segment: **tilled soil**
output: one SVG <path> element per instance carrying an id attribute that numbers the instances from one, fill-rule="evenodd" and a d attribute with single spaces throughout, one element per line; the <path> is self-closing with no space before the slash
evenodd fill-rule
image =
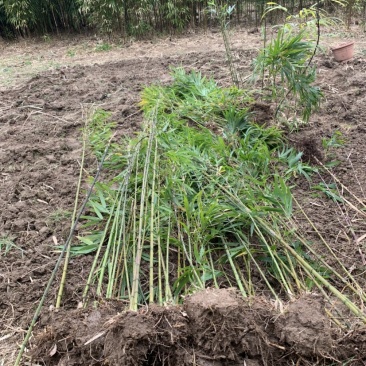
<path id="1" fill-rule="evenodd" d="M 97 107 L 113 112 L 119 134 L 131 135 L 138 131 L 142 117 L 137 105 L 141 88 L 155 82 L 168 83 L 170 66 L 181 66 L 202 71 L 205 75 L 212 76 L 221 84 L 228 84 L 230 80 L 223 49 L 207 41 L 207 47 L 191 52 L 169 52 L 97 64 L 70 66 L 41 73 L 13 88 L 0 90 L 0 199 L 2 203 L 0 214 L 0 241 L 2 253 L 10 241 L 15 244 L 6 254 L 0 256 L 0 357 L 5 365 L 12 364 L 17 348 L 32 317 L 56 262 L 55 240 L 62 245 L 70 232 L 70 213 L 73 208 L 82 146 L 81 130 L 90 111 Z M 146 308 L 137 313 L 124 312 L 122 301 L 107 303 L 99 309 L 77 310 L 88 272 L 89 256 L 72 258 L 62 308 L 58 313 L 51 310 L 56 298 L 58 277 L 49 295 L 30 344 L 33 357 L 39 364 L 54 365 L 252 365 L 294 365 L 341 364 L 347 360 L 349 365 L 365 365 L 365 329 L 361 328 L 342 332 L 331 327 L 320 298 L 309 294 L 289 304 L 286 312 L 281 313 L 267 300 L 259 298 L 250 303 L 241 299 L 231 290 L 208 290 L 185 299 L 183 307 Z M 321 139 L 332 135 L 336 129 L 341 131 L 347 143 L 332 154 L 342 163 L 335 170 L 337 177 L 365 203 L 366 176 L 365 171 L 366 61 L 359 57 L 346 63 L 335 63 L 330 56 L 319 56 L 316 60 L 318 67 L 318 82 L 325 95 L 321 108 L 307 127 L 290 136 L 290 141 L 303 150 L 310 161 L 327 160 L 321 147 Z M 350 229 L 359 238 L 366 232 L 365 222 L 347 212 L 340 213 L 335 203 L 322 196 L 312 196 L 308 182 L 299 178 L 299 186 L 295 191 L 296 196 L 321 233 L 360 282 L 364 282 L 364 263 L 365 242 L 356 242 L 345 228 Z M 250 64 L 257 51 L 253 48 L 235 50 L 236 63 L 244 75 L 250 73 Z M 87 168 L 93 173 L 97 162 L 87 156 Z M 303 229 L 311 238 L 313 229 L 302 222 Z"/>

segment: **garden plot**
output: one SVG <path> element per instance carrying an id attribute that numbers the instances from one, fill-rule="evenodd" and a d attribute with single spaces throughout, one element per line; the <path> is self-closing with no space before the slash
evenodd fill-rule
<path id="1" fill-rule="evenodd" d="M 174 66 L 197 71 L 215 79 L 221 88 L 231 84 L 224 51 L 216 44 L 217 38 L 204 38 L 209 50 L 202 52 L 185 50 L 181 43 L 177 54 L 163 47 L 152 57 L 130 57 L 126 59 L 109 61 L 107 57 L 100 64 L 68 66 L 43 72 L 13 87 L 1 88 L 0 125 L 1 196 L 3 204 L 0 225 L 2 254 L 0 258 L 2 319 L 0 351 L 5 364 L 13 364 L 14 358 L 58 257 L 55 241 L 62 246 L 69 233 L 82 153 L 82 132 L 85 122 L 96 108 L 111 112 L 111 118 L 116 124 L 117 137 L 134 138 L 144 124 L 139 104 L 143 87 L 161 82 L 166 86 L 172 82 L 170 67 Z M 161 364 L 188 365 L 262 364 L 334 364 L 338 361 L 352 365 L 362 365 L 364 337 L 363 328 L 347 308 L 338 306 L 333 296 L 330 303 L 317 295 L 307 294 L 292 302 L 282 295 L 285 314 L 280 316 L 281 307 L 269 300 L 271 296 L 259 273 L 254 270 L 252 282 L 257 285 L 256 298 L 249 302 L 231 290 L 211 290 L 182 299 L 182 307 L 142 306 L 138 312 L 124 312 L 125 301 L 103 301 L 99 310 L 77 309 L 82 299 L 93 259 L 92 255 L 71 256 L 61 310 L 54 312 L 61 271 L 57 276 L 29 344 L 38 363 L 53 364 L 103 364 L 108 359 L 111 364 Z M 295 172 L 291 179 L 296 186 L 294 196 L 314 226 L 307 221 L 298 206 L 294 205 L 295 224 L 320 251 L 322 247 L 319 233 L 335 252 L 339 260 L 363 288 L 365 225 L 363 215 L 365 176 L 364 120 L 366 111 L 364 74 L 366 63 L 359 57 L 345 64 L 334 63 L 329 56 L 317 56 L 318 82 L 325 96 L 319 112 L 311 117 L 309 124 L 288 137 L 292 145 L 306 154 L 307 160 L 319 165 L 338 160 L 340 164 L 321 177 L 314 173 L 310 181 Z M 235 48 L 238 68 L 245 75 L 249 75 L 256 52 L 257 43 L 248 49 Z M 93 153 L 87 153 L 84 170 L 91 176 L 95 173 L 97 162 Z M 340 331 L 327 315 L 337 306 L 340 310 L 337 320 L 351 330 Z M 344 292 L 344 283 L 337 277 L 330 281 L 338 290 Z M 339 262 L 323 251 L 334 268 L 338 268 Z M 217 285 L 228 288 L 234 275 Z M 75 232 L 80 236 L 85 235 L 80 225 Z M 81 188 L 86 191 L 90 182 L 85 180 Z M 73 318 L 73 325 L 63 321 L 67 318 Z M 265 107 L 255 111 L 267 114 Z M 269 283 L 276 288 L 275 277 Z M 337 149 L 336 131 L 340 132 Z M 342 198 L 348 200 L 352 205 L 345 204 Z M 234 273 L 227 263 L 228 273 Z M 217 133 L 214 125 L 210 131 Z"/>

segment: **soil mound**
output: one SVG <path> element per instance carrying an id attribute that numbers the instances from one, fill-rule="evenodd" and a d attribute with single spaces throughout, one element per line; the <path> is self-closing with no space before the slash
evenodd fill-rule
<path id="1" fill-rule="evenodd" d="M 133 366 L 155 365 L 178 366 L 198 365 L 206 366 L 247 365 L 313 365 L 321 359 L 323 364 L 331 364 L 352 358 L 350 365 L 362 365 L 366 352 L 365 340 L 366 329 L 344 335 L 332 327 L 325 313 L 324 303 L 321 297 L 311 294 L 307 294 L 292 302 L 280 313 L 273 304 L 262 298 L 244 299 L 233 289 L 208 289 L 186 298 L 182 306 L 168 306 L 164 307 L 152 306 L 144 308 L 138 312 L 123 311 L 122 303 L 114 302 L 103 306 L 97 310 L 74 310 L 65 317 L 64 311 L 49 313 L 40 323 L 40 328 L 35 338 L 35 346 L 32 352 L 33 360 L 49 365 L 120 365 Z"/>

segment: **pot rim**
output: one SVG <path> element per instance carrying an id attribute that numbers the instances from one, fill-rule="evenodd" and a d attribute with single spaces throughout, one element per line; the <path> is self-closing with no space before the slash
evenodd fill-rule
<path id="1" fill-rule="evenodd" d="M 349 46 L 354 45 L 355 43 L 355 41 L 349 41 L 349 42 L 341 44 L 335 47 L 331 48 L 332 50 L 333 51 L 348 47 Z"/>

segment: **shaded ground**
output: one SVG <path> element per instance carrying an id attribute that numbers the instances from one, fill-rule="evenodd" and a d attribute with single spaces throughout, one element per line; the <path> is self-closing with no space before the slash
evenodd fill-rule
<path id="1" fill-rule="evenodd" d="M 141 116 L 136 105 L 142 86 L 158 81 L 169 82 L 169 67 L 181 65 L 199 70 L 226 85 L 230 80 L 221 40 L 217 33 L 154 43 L 138 43 L 126 48 L 114 48 L 108 53 L 94 52 L 97 42 L 81 51 L 77 40 L 60 46 L 23 45 L 3 47 L 8 54 L 1 60 L 0 111 L 0 236 L 1 253 L 8 252 L 0 257 L 0 358 L 4 365 L 11 365 L 15 354 L 55 264 L 54 235 L 61 245 L 68 235 L 70 217 L 73 206 L 81 152 L 80 131 L 90 110 L 96 106 L 112 111 L 121 133 L 130 134 L 139 129 Z M 55 302 L 57 288 L 53 288 L 31 344 L 40 346 L 35 354 L 48 365 L 76 365 L 99 364 L 124 365 L 275 365 L 286 364 L 311 365 L 317 362 L 338 364 L 337 360 L 351 360 L 350 365 L 363 365 L 365 332 L 361 330 L 342 334 L 335 334 L 324 315 L 324 308 L 319 299 L 309 296 L 289 305 L 288 313 L 279 317 L 277 310 L 263 299 L 258 299 L 252 307 L 229 291 L 198 294 L 187 300 L 182 308 L 160 309 L 156 308 L 142 309 L 140 314 L 121 313 L 123 304 L 115 303 L 109 304 L 97 311 L 76 310 L 88 273 L 88 257 L 79 257 L 71 261 L 63 311 L 55 313 L 46 309 Z M 365 133 L 366 107 L 366 63 L 362 57 L 362 43 L 359 43 L 357 58 L 344 64 L 334 63 L 329 55 L 318 56 L 318 82 L 326 95 L 320 112 L 312 118 L 310 125 L 291 137 L 296 145 L 305 147 L 310 158 L 321 145 L 321 138 L 330 136 L 339 129 L 346 140 L 345 146 L 334 153 L 341 164 L 336 170 L 337 177 L 365 202 L 366 176 L 364 169 L 366 161 Z M 338 208 L 333 201 L 309 193 L 309 183 L 303 181 L 295 193 L 322 233 L 359 280 L 363 278 L 365 242 L 354 240 L 366 233 L 364 221 Z M 250 63 L 260 45 L 259 36 L 239 31 L 233 37 L 236 61 L 244 77 L 250 73 Z M 306 222 L 298 224 L 311 236 L 313 230 Z M 39 74 L 51 62 L 58 62 L 57 67 Z M 89 158 L 88 165 L 91 172 L 95 169 L 95 162 Z M 103 334 L 85 346 L 85 342 L 102 332 Z M 11 68 L 12 77 L 6 74 L 5 68 Z M 76 48 L 74 57 L 67 51 Z M 25 62 L 28 51 L 31 64 Z M 36 75 L 29 79 L 32 69 Z"/>

